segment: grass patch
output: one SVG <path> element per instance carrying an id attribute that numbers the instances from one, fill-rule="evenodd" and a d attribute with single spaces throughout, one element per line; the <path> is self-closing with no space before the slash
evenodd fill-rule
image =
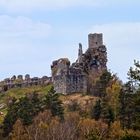
<path id="1" fill-rule="evenodd" d="M 37 85 L 39 86 L 34 86 L 22 88 L 15 88 L 11 89 L 6 92 L 0 94 L 0 104 L 5 104 L 5 105 L 4 107 L 0 109 L 0 112 L 3 112 L 4 114 L 4 116 L 0 116 L 0 124 L 1 124 L 3 120 L 5 115 L 6 115 L 7 111 L 7 102 L 10 97 L 15 97 L 17 99 L 21 99 L 19 98 L 27 96 L 25 95 L 28 94 L 35 92 L 36 92 L 40 94 L 46 95 L 51 88 L 52 86 L 53 85 L 43 86 Z"/>

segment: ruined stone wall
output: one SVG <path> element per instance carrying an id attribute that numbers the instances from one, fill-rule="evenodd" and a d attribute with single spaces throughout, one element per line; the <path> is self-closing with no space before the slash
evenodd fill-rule
<path id="1" fill-rule="evenodd" d="M 67 88 L 66 83 L 66 76 L 68 72 L 70 64 L 70 61 L 66 58 L 62 58 L 55 61 L 53 61 L 53 63 L 51 67 L 52 73 L 52 80 L 54 87 L 54 88 L 57 93 L 61 93 L 66 94 L 66 86 Z"/>
<path id="2" fill-rule="evenodd" d="M 69 73 L 66 77 L 66 87 L 67 85 L 66 90 L 66 92 L 69 93 L 86 93 L 87 91 L 87 78 L 86 76 L 81 69 L 76 69 L 72 67 L 69 71 Z"/>
<path id="3" fill-rule="evenodd" d="M 12 88 L 17 88 L 28 87 L 36 85 L 47 85 L 51 83 L 52 83 L 52 81 L 51 77 L 44 76 L 41 78 L 36 77 L 30 78 L 30 75 L 29 74 L 25 75 L 25 77 L 24 79 L 22 75 L 18 75 L 16 78 L 15 74 L 12 78 L 7 78 L 0 82 L 0 92 L 4 92 Z"/>
<path id="4" fill-rule="evenodd" d="M 103 36 L 104 35 L 95 33 L 96 34 L 89 34 L 88 36 L 89 46 L 86 52 L 84 54 L 82 50 L 82 45 L 81 43 L 79 44 L 78 57 L 77 61 L 71 65 L 70 64 L 69 60 L 66 58 L 65 59 L 63 58 L 53 62 L 52 69 L 52 77 L 54 86 L 57 93 L 69 94 L 72 93 L 87 93 L 87 92 L 94 95 L 97 95 L 98 91 L 98 86 L 96 82 L 102 74 L 107 68 L 106 64 L 107 62 L 107 52 L 106 47 L 107 46 L 103 45 Z"/>
<path id="5" fill-rule="evenodd" d="M 58 75 L 60 75 L 65 74 L 63 75 L 67 74 L 68 68 L 69 70 L 70 62 L 67 58 L 62 58 L 60 59 L 59 59 L 55 61 L 54 60 L 51 66 L 52 75 L 52 79 L 53 78 Z"/>
<path id="6" fill-rule="evenodd" d="M 58 76 L 54 76 L 53 79 L 54 90 L 58 93 L 68 94 L 67 93 L 66 86 L 67 88 L 66 83 L 66 76 L 65 75 L 61 76 L 63 75 L 56 75 Z"/>
<path id="7" fill-rule="evenodd" d="M 77 67 L 70 66 L 70 63 L 68 59 L 66 58 L 62 58 L 58 60 L 53 62 L 51 69 L 52 69 L 52 76 L 54 88 L 55 89 L 57 93 L 69 94 L 70 93 L 79 93 L 86 92 L 87 90 L 87 85 L 86 81 L 87 83 L 86 75 L 84 74 L 82 69 Z"/>
<path id="8" fill-rule="evenodd" d="M 54 83 L 53 81 L 55 91 L 58 93 L 68 94 L 73 93 L 86 93 L 87 91 L 87 82 L 86 82 L 87 80 L 85 76 L 85 75 L 80 74 L 76 75 L 74 74 L 76 73 L 72 73 L 67 75 L 61 76 L 63 75 L 55 76 L 54 79 Z"/>

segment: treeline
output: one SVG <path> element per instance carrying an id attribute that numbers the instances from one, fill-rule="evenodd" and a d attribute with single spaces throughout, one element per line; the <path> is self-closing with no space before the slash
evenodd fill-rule
<path id="1" fill-rule="evenodd" d="M 129 79 L 127 83 L 123 84 L 117 77 L 117 76 L 112 74 L 108 71 L 105 71 L 98 81 L 100 87 L 99 94 L 99 98 L 89 106 L 83 108 L 76 102 L 72 102 L 67 106 L 59 99 L 60 94 L 56 94 L 53 88 L 53 86 L 47 95 L 44 95 L 36 93 L 28 94 L 27 96 L 23 97 L 18 100 L 14 98 L 12 100 L 8 105 L 8 112 L 3 122 L 2 129 L 1 127 L 3 138 L 8 138 L 12 140 L 140 140 L 140 66 L 139 62 L 135 61 L 134 64 L 134 68 L 130 68 L 128 75 Z"/>

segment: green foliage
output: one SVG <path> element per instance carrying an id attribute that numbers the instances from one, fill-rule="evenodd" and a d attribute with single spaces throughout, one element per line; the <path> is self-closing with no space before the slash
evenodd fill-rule
<path id="1" fill-rule="evenodd" d="M 97 131 L 95 130 L 93 130 L 89 132 L 85 135 L 86 140 L 99 140 L 100 139 Z"/>
<path id="2" fill-rule="evenodd" d="M 53 116 L 59 116 L 62 120 L 64 117 L 64 108 L 62 106 L 62 102 L 63 101 L 59 100 L 59 94 L 55 93 L 55 91 L 53 87 L 52 87 L 48 93 L 45 98 L 44 103 L 46 107 L 46 109 L 50 109 Z"/>
<path id="3" fill-rule="evenodd" d="M 134 68 L 132 67 L 130 67 L 128 74 L 130 82 L 132 80 L 136 80 L 133 82 L 138 82 L 139 84 L 140 80 L 140 65 L 139 61 L 134 60 Z"/>
<path id="4" fill-rule="evenodd" d="M 101 104 L 101 100 L 97 100 L 95 104 L 96 105 L 92 107 L 91 110 L 91 118 L 94 118 L 95 120 L 99 120 L 101 116 L 102 109 Z"/>
<path id="5" fill-rule="evenodd" d="M 51 89 L 52 85 L 44 86 L 43 86 L 37 85 L 39 86 L 34 86 L 23 88 L 15 88 L 11 89 L 4 93 L 1 93 L 0 96 L 0 104 L 4 104 L 5 105 L 4 108 L 0 108 L 0 112 L 3 112 L 4 114 L 5 115 L 1 117 L 0 115 L 0 124 L 2 123 L 3 119 L 3 118 L 7 113 L 8 107 L 11 103 L 11 101 L 14 102 L 11 100 L 15 99 L 19 100 L 20 98 L 25 97 L 28 93 L 28 96 L 31 92 L 31 94 L 35 92 L 36 92 L 41 95 L 42 95 L 42 96 L 47 94 L 50 89 Z"/>
<path id="6" fill-rule="evenodd" d="M 3 128 L 4 134 L 2 135 L 7 136 L 8 136 L 8 135 L 12 130 L 13 126 L 17 119 L 17 108 L 14 104 L 11 108 L 9 108 L 7 115 L 5 117 L 3 124 Z"/>
<path id="7" fill-rule="evenodd" d="M 110 106 L 108 109 L 108 117 L 107 115 L 108 120 L 108 124 L 110 127 L 111 123 L 113 123 L 115 119 L 114 114 L 114 112 L 112 108 Z"/>
<path id="8" fill-rule="evenodd" d="M 27 94 L 35 92 L 42 94 L 47 94 L 50 89 L 51 89 L 52 85 L 44 86 L 43 86 L 37 85 L 39 86 L 34 86 L 23 88 L 14 88 L 9 90 L 4 93 L 1 93 L 0 98 L 0 103 L 6 103 L 8 98 L 11 97 L 16 97 L 14 98 L 18 99 L 22 97 L 25 97 Z"/>
<path id="9" fill-rule="evenodd" d="M 108 124 L 109 128 L 112 122 L 113 123 L 115 120 L 115 116 L 114 111 L 111 107 L 111 105 L 110 107 L 105 99 L 103 99 L 102 102 L 102 116 L 103 120 Z"/>
<path id="10" fill-rule="evenodd" d="M 124 92 L 126 91 L 122 91 L 120 94 L 120 120 L 123 128 L 127 128 L 131 129 L 129 128 L 136 130 L 140 130 L 140 93 L 130 94 Z"/>
<path id="11" fill-rule="evenodd" d="M 41 109 L 42 104 L 41 103 L 39 99 L 38 94 L 34 93 L 32 95 L 31 93 L 29 97 L 27 96 L 20 98 L 19 101 L 15 100 L 12 104 L 13 105 L 9 106 L 8 112 L 5 117 L 3 124 L 4 135 L 6 136 L 8 134 L 12 131 L 12 128 L 17 119 L 21 119 L 23 123 L 23 124 L 27 125 L 31 124 L 34 117 L 34 116 L 38 114 L 38 113 Z"/>
<path id="12" fill-rule="evenodd" d="M 140 87 L 139 83 L 140 81 L 140 66 L 139 61 L 134 61 L 134 64 L 135 68 L 133 68 L 131 67 L 128 73 L 129 79 L 129 80 L 123 87 L 120 93 L 120 119 L 122 127 L 124 128 L 136 130 L 140 130 L 140 89 L 139 91 Z"/>
<path id="13" fill-rule="evenodd" d="M 112 78 L 112 76 L 110 72 L 108 71 L 104 71 L 104 73 L 100 76 L 100 80 L 101 84 L 105 86 L 106 87 L 108 83 Z"/>
<path id="14" fill-rule="evenodd" d="M 53 86 L 48 93 L 46 96 L 44 93 L 44 96 L 39 96 L 36 92 L 28 94 L 24 97 L 19 98 L 19 100 L 13 100 L 12 104 L 9 107 L 8 112 L 5 117 L 3 124 L 4 135 L 6 136 L 7 135 L 11 132 L 14 124 L 17 120 L 18 119 L 20 119 L 24 125 L 30 125 L 32 122 L 34 117 L 41 111 L 42 111 L 46 109 L 50 109 L 52 113 L 53 116 L 59 116 L 62 120 L 63 118 L 63 110 L 62 103 L 59 99 L 59 95 L 55 93 L 54 88 L 53 90 Z"/>
<path id="15" fill-rule="evenodd" d="M 121 140 L 140 140 L 140 137 L 133 135 L 126 135 L 122 137 Z"/>
<path id="16" fill-rule="evenodd" d="M 16 105 L 18 108 L 16 113 L 18 118 L 20 118 L 22 120 L 25 125 L 31 124 L 33 115 L 33 105 L 29 98 L 25 97 L 22 97 Z"/>
<path id="17" fill-rule="evenodd" d="M 106 70 L 107 71 L 103 71 L 105 72 L 100 76 L 99 83 L 100 88 L 99 92 L 99 96 L 102 97 L 104 97 L 106 94 L 106 89 L 109 83 L 112 78 L 112 76 L 110 72 Z"/>

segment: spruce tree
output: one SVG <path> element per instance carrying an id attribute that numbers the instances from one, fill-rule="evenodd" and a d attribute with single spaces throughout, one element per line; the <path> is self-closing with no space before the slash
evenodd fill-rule
<path id="1" fill-rule="evenodd" d="M 94 107 L 92 107 L 91 112 L 91 117 L 95 119 L 95 120 L 99 120 L 101 116 L 101 110 L 102 112 L 101 104 L 101 100 L 97 100 Z"/>
<path id="2" fill-rule="evenodd" d="M 62 105 L 62 102 L 59 98 L 59 94 L 56 93 L 53 87 L 52 87 L 48 93 L 45 98 L 44 103 L 47 109 L 50 109 L 53 116 L 58 116 L 62 119 L 64 119 L 64 109 Z"/>

